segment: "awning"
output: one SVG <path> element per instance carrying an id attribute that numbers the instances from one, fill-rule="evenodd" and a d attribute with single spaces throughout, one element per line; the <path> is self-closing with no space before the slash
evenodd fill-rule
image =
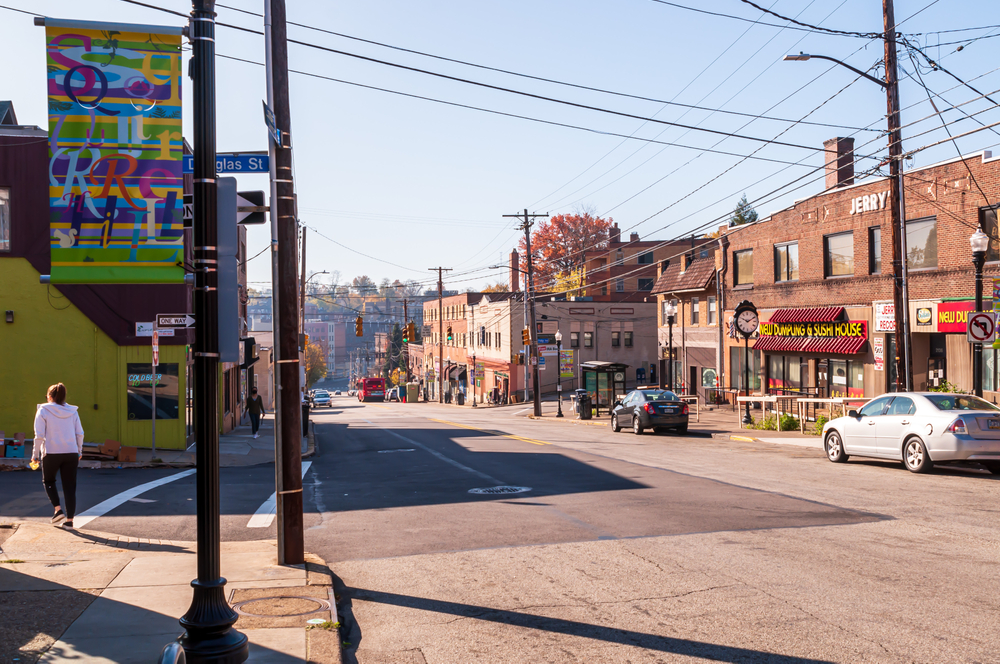
<path id="1" fill-rule="evenodd" d="M 819 308 L 779 309 L 772 314 L 768 322 L 773 323 L 827 322 L 832 322 L 838 320 L 843 315 L 844 307 L 824 307 Z"/>
<path id="2" fill-rule="evenodd" d="M 754 349 L 769 352 L 792 352 L 815 353 L 854 354 L 861 352 L 865 347 L 867 339 L 863 337 L 814 337 L 806 338 L 771 336 L 765 336 L 757 340 L 753 347 Z"/>

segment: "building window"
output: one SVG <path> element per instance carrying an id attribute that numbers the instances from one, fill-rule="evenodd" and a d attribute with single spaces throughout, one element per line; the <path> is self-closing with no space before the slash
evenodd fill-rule
<path id="1" fill-rule="evenodd" d="M 733 253 L 734 277 L 734 285 L 753 285 L 753 250 L 749 249 Z"/>
<path id="2" fill-rule="evenodd" d="M 593 332 L 584 332 L 584 348 L 593 348 Z"/>
<path id="3" fill-rule="evenodd" d="M 699 325 L 700 309 L 700 302 L 698 297 L 692 297 L 691 302 L 691 325 Z"/>
<path id="4" fill-rule="evenodd" d="M 630 349 L 633 345 L 633 331 L 624 331 L 624 346 Z"/>
<path id="5" fill-rule="evenodd" d="M 616 292 L 624 292 L 625 288 L 624 287 L 624 279 L 620 278 L 616 280 L 615 286 Z"/>
<path id="6" fill-rule="evenodd" d="M 502 333 L 499 332 L 495 333 L 496 348 L 500 348 L 501 346 L 501 334 Z"/>
<path id="7" fill-rule="evenodd" d="M 655 280 L 653 279 L 638 279 L 638 290 L 643 291 L 651 291 L 653 288 Z"/>
<path id="8" fill-rule="evenodd" d="M 873 227 L 868 229 L 869 249 L 869 274 L 881 274 L 881 227 Z"/>
<path id="9" fill-rule="evenodd" d="M 660 272 L 661 274 L 667 271 L 668 268 L 670 264 L 670 260 L 668 258 L 667 260 L 661 261 L 660 268 Z"/>
<path id="10" fill-rule="evenodd" d="M 620 248 L 616 252 L 616 257 L 615 264 L 618 265 L 622 265 L 624 261 L 623 260 L 623 252 Z"/>
<path id="11" fill-rule="evenodd" d="M 606 282 L 605 284 L 602 284 L 601 289 L 601 295 L 608 295 L 608 290 Z"/>
<path id="12" fill-rule="evenodd" d="M 579 332 L 571 332 L 570 343 L 570 348 L 579 348 Z"/>
<path id="13" fill-rule="evenodd" d="M 798 280 L 799 276 L 798 246 L 797 242 L 793 242 L 774 246 L 774 253 L 775 275 L 775 282 L 794 281 Z"/>
<path id="14" fill-rule="evenodd" d="M 11 251 L 11 226 L 9 196 L 9 189 L 0 188 L 0 251 L 5 252 Z"/>
<path id="15" fill-rule="evenodd" d="M 638 255 L 638 264 L 643 265 L 651 265 L 654 261 L 653 252 L 646 252 Z"/>
<path id="16" fill-rule="evenodd" d="M 620 347 L 620 337 L 621 333 L 618 331 L 611 331 L 611 347 Z"/>
<path id="17" fill-rule="evenodd" d="M 824 237 L 825 251 L 825 277 L 853 276 L 854 272 L 853 232 L 848 232 Z"/>
<path id="18" fill-rule="evenodd" d="M 707 298 L 708 306 L 708 314 L 707 325 L 715 325 L 717 321 L 716 314 L 717 316 L 716 307 L 716 296 L 710 296 Z"/>
<path id="19" fill-rule="evenodd" d="M 921 269 L 936 268 L 938 264 L 938 246 L 936 224 L 936 217 L 906 222 L 906 234 L 907 268 L 912 269 Z"/>
<path id="20" fill-rule="evenodd" d="M 1000 233 L 1000 229 L 998 229 L 998 205 L 986 208 L 980 208 L 979 215 L 980 226 L 990 239 L 986 260 L 992 262 L 1000 260 L 1000 241 L 998 241 L 998 233 Z M 0 221 L 0 238 L 2 238 L 2 221 Z M 0 246 L 2 246 L 2 239 L 0 239 Z"/>

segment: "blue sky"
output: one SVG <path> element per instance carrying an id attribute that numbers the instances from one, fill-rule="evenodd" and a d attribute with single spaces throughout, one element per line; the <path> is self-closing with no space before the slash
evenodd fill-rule
<path id="1" fill-rule="evenodd" d="M 650 0 L 513 0 L 503 3 L 368 1 L 350 2 L 288 1 L 288 20 L 360 38 L 509 71 L 659 100 L 636 100 L 470 67 L 289 25 L 289 38 L 491 85 L 630 115 L 787 143 L 778 145 L 653 123 L 480 87 L 290 44 L 291 69 L 489 110 L 590 129 L 586 131 L 436 103 L 295 74 L 291 76 L 292 126 L 300 216 L 310 229 L 307 270 L 338 270 L 345 281 L 358 275 L 431 281 L 430 266 L 454 267 L 449 288 L 466 289 L 506 278 L 487 266 L 501 262 L 518 240 L 514 224 L 500 215 L 522 211 L 568 213 L 586 206 L 646 239 L 667 239 L 718 226 L 744 191 L 762 215 L 822 189 L 820 149 L 825 138 L 855 134 L 859 151 L 884 155 L 885 100 L 881 88 L 827 61 L 780 62 L 783 54 L 802 51 L 837 57 L 864 71 L 882 59 L 882 41 L 799 30 L 738 0 L 677 0 L 673 3 L 750 20 L 712 16 Z M 986 94 L 1000 88 L 997 53 L 1000 15 L 993 2 L 974 0 L 895 0 L 900 30 L 943 66 Z M 20 123 L 46 126 L 44 32 L 26 15 L 0 9 L 0 38 L 9 52 L 0 98 L 13 99 Z M 267 148 L 260 103 L 265 94 L 264 67 L 218 59 L 219 152 Z M 852 32 L 879 32 L 882 27 L 880 0 L 764 0 L 756 3 L 805 23 Z M 55 17 L 177 25 L 181 18 L 116 0 L 4 0 L 3 4 Z M 921 86 L 901 73 L 905 149 L 914 149 L 946 138 Z M 943 109 L 980 96 L 945 73 L 923 67 L 922 76 Z M 263 38 L 219 26 L 218 53 L 263 62 Z M 1000 144 L 998 128 L 957 140 L 965 154 Z M 915 155 L 916 167 L 956 156 L 955 146 L 948 142 Z M 219 6 L 219 21 L 260 30 L 262 19 Z M 1000 120 L 1000 111 L 979 99 L 961 107 L 986 125 Z M 248 264 L 251 282 L 270 282 L 267 253 Z M 781 119 L 769 120 L 664 105 L 661 100 Z M 267 246 L 267 227 L 249 229 L 250 256 Z M 617 137 L 610 133 L 733 153 L 726 155 Z M 265 176 L 240 176 L 239 189 L 267 189 Z M 228 0 L 225 5 L 261 14 L 262 2 Z M 155 0 L 156 5 L 186 13 L 191 4 L 176 0 Z M 950 127 L 956 135 L 981 126 L 967 118 Z M 986 29 L 941 34 L 937 31 L 997 25 Z M 914 68 L 904 51 L 899 62 L 912 75 Z M 190 136 L 190 106 L 185 107 L 185 135 Z M 948 122 L 963 117 L 954 109 L 943 113 Z M 808 174 L 794 186 L 768 193 Z M 801 119 L 835 126 L 796 124 Z"/>

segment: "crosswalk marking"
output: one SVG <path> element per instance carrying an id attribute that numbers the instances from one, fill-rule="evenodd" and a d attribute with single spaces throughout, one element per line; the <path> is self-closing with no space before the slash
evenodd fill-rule
<path id="1" fill-rule="evenodd" d="M 248 528 L 266 528 L 270 526 L 276 515 L 276 493 L 272 493 L 270 497 L 261 505 L 250 519 L 247 525 Z M 311 465 L 312 461 L 302 461 L 302 477 L 304 477 Z"/>

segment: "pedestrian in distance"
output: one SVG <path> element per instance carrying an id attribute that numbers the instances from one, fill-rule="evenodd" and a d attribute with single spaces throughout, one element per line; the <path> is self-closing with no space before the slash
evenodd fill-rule
<path id="1" fill-rule="evenodd" d="M 250 396 L 247 401 L 247 409 L 251 422 L 253 439 L 259 438 L 259 430 L 261 417 L 265 412 L 262 400 L 258 393 L 258 389 L 252 388 Z"/>
<path id="2" fill-rule="evenodd" d="M 52 523 L 72 530 L 76 506 L 76 484 L 78 464 L 82 458 L 84 433 L 76 406 L 66 404 L 66 387 L 61 383 L 48 387 L 47 402 L 37 406 L 34 424 L 34 437 L 32 455 L 33 468 L 41 459 L 43 486 L 54 508 Z M 60 498 L 56 485 L 57 472 L 61 478 L 63 492 L 65 499 L 65 512 L 61 506 Z"/>

